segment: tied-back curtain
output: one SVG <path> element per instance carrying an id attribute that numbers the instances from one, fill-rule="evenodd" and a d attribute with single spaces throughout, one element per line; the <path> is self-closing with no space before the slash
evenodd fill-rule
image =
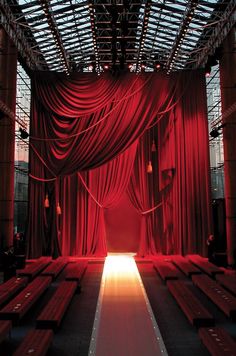
<path id="1" fill-rule="evenodd" d="M 157 148 L 152 152 L 152 146 L 155 130 L 149 130 L 140 138 L 133 170 L 127 190 L 128 195 L 132 203 L 140 214 L 141 218 L 141 222 L 140 243 L 138 249 L 138 256 L 154 255 L 158 252 L 161 252 L 161 238 L 160 234 L 161 230 L 161 222 L 160 209 L 161 205 L 159 199 L 158 165 L 157 158 Z M 147 166 L 150 161 L 152 164 L 152 173 L 147 173 Z"/>
<path id="2" fill-rule="evenodd" d="M 210 189 L 208 130 L 208 126 L 206 110 L 206 97 L 204 76 L 197 73 L 192 73 L 192 80 L 187 87 L 187 92 L 181 99 L 173 110 L 160 121 L 158 133 L 159 148 L 159 164 L 160 188 L 162 192 L 163 206 L 163 232 L 164 252 L 168 254 L 177 253 L 183 254 L 192 253 L 206 254 L 206 239 L 211 230 Z M 183 72 L 182 80 L 179 84 L 181 90 L 186 84 L 187 78 Z"/>
<path id="3" fill-rule="evenodd" d="M 96 169 L 61 178 L 58 191 L 58 200 L 60 200 L 62 215 L 57 218 L 59 222 L 58 227 L 58 239 L 59 251 L 63 256 L 72 255 L 94 255 L 105 256 L 107 252 L 106 243 L 106 232 L 104 220 L 104 209 L 113 207 L 118 204 L 129 182 L 131 173 L 133 169 L 133 164 L 136 152 L 137 142 L 135 142 L 130 148 L 113 160 Z"/>
<path id="4" fill-rule="evenodd" d="M 207 130 L 206 114 L 203 109 L 204 103 L 204 85 L 201 72 L 191 72 L 168 76 L 161 73 L 146 73 L 139 75 L 128 73 L 113 77 L 108 72 L 99 77 L 94 74 L 76 73 L 68 77 L 62 74 L 44 73 L 36 73 L 32 81 L 32 94 L 30 148 L 30 190 L 28 240 L 29 256 L 36 257 L 44 253 L 90 255 L 106 254 L 104 227 L 102 220 L 101 209 L 95 201 L 108 206 L 114 204 L 127 184 L 128 176 L 122 176 L 123 160 L 116 166 L 116 178 L 110 169 L 104 168 L 94 176 L 91 170 L 106 164 L 123 153 L 151 126 L 158 121 L 162 124 L 163 120 L 174 114 L 178 129 L 172 145 L 176 144 L 175 168 L 179 175 L 186 174 L 180 170 L 184 165 L 183 161 L 187 158 L 186 169 L 196 169 L 207 174 L 208 152 L 206 144 Z M 174 240 L 173 246 L 178 250 L 184 250 L 189 238 L 185 232 L 181 236 L 180 229 L 184 224 L 185 208 L 188 212 L 190 200 L 182 207 L 180 201 L 185 196 L 178 192 L 178 188 L 188 189 L 181 180 L 168 202 L 174 207 L 168 216 L 176 225 L 170 239 Z M 192 208 L 191 223 L 198 206 L 204 207 L 207 216 L 209 216 L 208 205 L 209 193 L 205 201 L 201 192 L 201 199 Z M 198 215 L 197 233 L 193 240 L 200 245 L 198 238 L 199 232 L 205 233 L 210 222 L 205 220 L 206 226 L 204 231 Z M 146 245 L 147 250 L 155 251 L 159 243 L 154 236 Z M 50 207 L 45 209 L 44 200 L 47 193 L 49 197 Z M 181 155 L 186 149 L 187 141 L 193 139 L 189 145 L 189 154 Z M 61 204 L 62 214 L 56 215 L 56 205 Z M 201 190 L 207 192 L 207 177 Z M 119 184 L 113 179 L 122 177 L 123 182 Z M 196 140 L 193 136 L 195 130 L 199 133 Z M 181 218 L 180 223 L 176 223 L 177 215 Z M 188 131 L 183 120 L 189 123 Z M 197 160 L 194 164 L 190 163 L 191 159 Z M 158 146 L 162 145 L 161 136 Z M 186 185 L 191 183 L 189 177 Z M 164 195 L 164 206 L 167 200 Z M 197 183 L 202 183 L 200 177 Z M 200 144 L 199 155 L 197 148 Z M 153 190 L 157 189 L 154 183 Z"/>

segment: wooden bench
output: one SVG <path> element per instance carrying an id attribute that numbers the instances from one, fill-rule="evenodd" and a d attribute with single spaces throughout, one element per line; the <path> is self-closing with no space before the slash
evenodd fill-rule
<path id="1" fill-rule="evenodd" d="M 208 261 L 207 258 L 204 258 L 199 255 L 186 255 L 187 259 L 201 270 L 205 273 L 209 275 L 210 277 L 214 277 L 217 274 L 224 274 L 224 271 Z"/>
<path id="2" fill-rule="evenodd" d="M 51 329 L 55 330 L 58 328 L 65 313 L 77 288 L 77 281 L 62 281 L 59 286 L 37 319 L 37 328 L 46 329 Z"/>
<path id="3" fill-rule="evenodd" d="M 173 255 L 172 257 L 172 261 L 187 277 L 191 277 L 191 275 L 196 274 L 200 274 L 203 272 L 200 270 L 188 260 L 184 257 L 180 255 Z"/>
<path id="4" fill-rule="evenodd" d="M 224 329 L 216 327 L 212 327 L 210 328 L 200 328 L 198 332 L 201 339 L 203 343 L 208 350 L 211 355 L 214 356 L 236 356 L 236 343 L 235 341 Z"/>
<path id="5" fill-rule="evenodd" d="M 17 323 L 26 313 L 40 297 L 46 290 L 49 286 L 51 282 L 52 278 L 48 276 L 49 277 L 37 277 L 22 291 L 13 299 L 2 309 L 0 311 L 0 320 L 11 320 Z"/>
<path id="6" fill-rule="evenodd" d="M 66 268 L 65 271 L 65 280 L 70 281 L 77 281 L 77 283 L 80 283 L 85 272 L 87 268 L 88 263 L 87 259 L 86 261 L 82 261 L 74 263 L 69 263 Z"/>
<path id="7" fill-rule="evenodd" d="M 228 316 L 232 318 L 234 320 L 236 317 L 236 297 L 233 296 L 215 281 L 205 275 L 195 275 L 191 277 L 193 281 L 208 297 L 210 299 Z"/>
<path id="8" fill-rule="evenodd" d="M 191 324 L 197 327 L 206 326 L 214 326 L 215 322 L 213 317 L 201 303 L 193 293 L 183 281 L 174 280 L 176 281 L 167 281 L 167 286 L 169 290 L 176 300 L 180 307 L 187 317 Z"/>
<path id="9" fill-rule="evenodd" d="M 26 277 L 13 277 L 6 282 L 0 285 L 0 306 L 1 306 L 7 302 L 22 289 L 26 286 L 28 282 L 28 278 Z"/>
<path id="10" fill-rule="evenodd" d="M 26 356 L 30 355 L 37 356 L 44 356 L 46 355 L 49 348 L 53 339 L 53 331 L 51 330 L 40 330 L 34 329 L 36 330 L 30 330 L 25 337 L 22 342 L 13 355 L 14 356 Z"/>
<path id="11" fill-rule="evenodd" d="M 171 261 L 167 261 L 163 260 L 159 259 L 161 260 L 153 260 L 153 266 L 159 274 L 164 281 L 170 280 L 174 280 L 179 278 L 180 276 L 181 278 L 180 272 L 173 264 Z"/>
<path id="12" fill-rule="evenodd" d="M 12 327 L 12 322 L 9 320 L 0 320 L 0 343 L 5 339 L 10 332 Z"/>
<path id="13" fill-rule="evenodd" d="M 216 280 L 226 289 L 231 293 L 236 296 L 236 276 L 231 275 L 227 275 L 223 274 L 225 275 L 218 275 L 216 276 Z"/>
<path id="14" fill-rule="evenodd" d="M 51 262 L 51 258 L 49 257 L 44 257 L 39 259 L 35 262 L 28 264 L 24 269 L 20 269 L 16 271 L 17 276 L 25 276 L 29 278 L 31 280 L 43 271 Z"/>
<path id="15" fill-rule="evenodd" d="M 54 279 L 57 278 L 57 277 L 65 267 L 66 266 L 68 262 L 60 259 L 59 261 L 56 260 L 51 263 L 48 267 L 41 272 L 41 275 L 46 276 L 50 276 Z"/>

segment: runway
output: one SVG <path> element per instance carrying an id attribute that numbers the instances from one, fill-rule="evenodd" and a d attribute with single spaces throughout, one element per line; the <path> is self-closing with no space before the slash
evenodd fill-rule
<path id="1" fill-rule="evenodd" d="M 111 255 L 106 258 L 102 279 L 90 346 L 89 355 L 104 356 L 149 356 L 168 355 L 148 300 L 134 259 L 131 255 Z"/>

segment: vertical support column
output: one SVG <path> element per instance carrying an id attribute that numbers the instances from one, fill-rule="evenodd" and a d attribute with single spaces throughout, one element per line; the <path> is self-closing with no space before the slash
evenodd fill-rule
<path id="1" fill-rule="evenodd" d="M 223 130 L 224 157 L 225 189 L 226 215 L 227 248 L 227 252 L 228 264 L 232 265 L 235 263 L 234 259 L 236 248 L 236 115 L 235 111 L 224 118 L 223 114 L 223 122 L 225 126 Z M 233 28 L 223 43 L 222 57 L 220 61 L 220 79 L 222 102 L 222 113 L 226 112 L 236 101 L 236 55 L 235 51 L 236 41 L 236 30 Z"/>
<path id="2" fill-rule="evenodd" d="M 15 136 L 15 122 L 0 111 L 0 247 L 10 246 L 13 242 L 13 233 L 14 203 L 14 158 Z M 17 51 L 9 38 L 3 28 L 0 27 L 0 98 L 12 112 L 15 112 L 16 100 L 16 85 L 17 63 Z"/>

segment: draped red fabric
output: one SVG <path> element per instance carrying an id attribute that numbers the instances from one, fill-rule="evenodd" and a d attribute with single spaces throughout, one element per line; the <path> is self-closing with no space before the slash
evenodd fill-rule
<path id="1" fill-rule="evenodd" d="M 168 76 L 157 73 L 137 76 L 131 73 L 114 77 L 105 72 L 100 78 L 92 74 L 78 74 L 75 78 L 64 76 L 55 75 L 44 80 L 42 74 L 36 77 L 32 84 L 32 116 L 31 145 L 33 152 L 38 152 L 48 167 L 48 173 L 49 177 L 74 173 L 79 170 L 87 170 L 101 165 L 114 158 L 132 144 L 157 117 L 162 112 L 168 110 L 174 102 L 174 94 L 178 79 L 174 81 L 169 80 Z M 38 161 L 39 157 L 34 153 L 34 159 Z"/>
<path id="2" fill-rule="evenodd" d="M 187 93 L 177 104 L 171 113 L 163 118 L 158 124 L 159 161 L 160 188 L 162 192 L 163 206 L 163 252 L 168 254 L 175 253 L 187 254 L 188 253 L 196 253 L 205 254 L 206 250 L 206 240 L 211 229 L 209 163 L 208 134 L 208 125 L 206 111 L 206 97 L 204 81 L 204 76 L 195 73 L 196 77 L 192 77 L 193 80 L 188 84 Z M 180 90 L 185 85 L 187 78 L 183 72 Z"/>
<path id="3" fill-rule="evenodd" d="M 160 207 L 149 212 L 150 209 L 158 205 L 160 197 L 158 193 L 159 192 L 158 175 L 157 155 L 157 151 L 152 152 L 152 141 L 154 137 L 154 129 L 148 131 L 140 138 L 133 170 L 127 190 L 128 195 L 134 206 L 140 214 L 142 219 L 141 226 L 140 243 L 138 253 L 139 256 L 154 255 L 158 252 L 161 252 L 160 244 L 161 238 L 160 234 L 161 230 Z M 152 162 L 152 173 L 147 173 L 147 166 L 150 161 Z"/>
<path id="4" fill-rule="evenodd" d="M 105 233 L 102 208 L 98 204 L 108 208 L 118 201 L 129 180 L 135 149 L 130 147 L 149 127 L 160 121 L 158 146 L 164 146 L 159 152 L 160 185 L 166 184 L 162 174 L 164 169 L 175 168 L 181 182 L 174 186 L 169 195 L 162 194 L 164 221 L 159 213 L 158 229 L 156 215 L 146 218 L 148 229 L 148 236 L 142 239 L 141 254 L 152 253 L 164 250 L 163 235 L 166 241 L 167 250 L 189 250 L 190 230 L 194 228 L 194 224 L 181 234 L 181 227 L 187 225 L 187 221 L 191 223 L 200 206 L 208 214 L 199 216 L 193 245 L 198 248 L 203 240 L 197 238 L 200 232 L 205 233 L 210 222 L 204 217 L 209 215 L 209 194 L 205 199 L 202 194 L 207 192 L 207 177 L 208 152 L 206 142 L 207 133 L 202 74 L 194 71 L 170 76 L 160 73 L 137 75 L 128 73 L 113 77 L 108 73 L 98 77 L 93 74 L 76 73 L 68 77 L 60 74 L 44 73 L 36 74 L 32 82 L 32 99 L 30 145 L 30 174 L 35 178 L 30 180 L 30 192 L 28 242 L 29 256 L 36 257 L 43 253 L 70 255 L 106 255 Z M 152 207 L 159 195 L 157 174 L 150 178 L 142 176 L 140 184 L 134 183 L 137 178 L 132 178 L 133 184 L 132 200 L 137 208 L 141 210 Z M 167 215 L 165 211 L 168 203 L 172 210 L 169 214 L 173 227 L 170 236 L 166 239 L 166 232 L 162 235 L 159 230 L 163 223 L 166 228 Z M 177 190 L 180 188 L 189 191 L 192 180 L 204 184 L 201 192 L 196 192 L 192 184 L 192 194 L 187 196 Z M 174 116 L 176 134 L 174 140 L 170 141 L 165 127 L 170 120 Z M 169 141 L 174 148 L 175 165 L 173 168 L 166 152 Z M 145 158 L 139 158 L 135 165 L 135 175 L 140 174 Z M 192 203 L 192 215 L 182 222 L 190 206 L 190 197 L 196 198 L 199 203 Z M 181 180 L 185 169 L 197 170 L 200 179 L 196 181 L 193 172 Z M 44 209 L 45 193 L 49 194 L 50 208 Z M 56 215 L 56 207 L 59 202 L 62 210 L 62 215 Z M 146 151 L 145 144 L 139 154 L 144 157 Z M 181 199 L 185 199 L 183 208 L 180 203 Z M 200 171 L 205 175 L 204 179 L 200 177 Z M 42 181 L 55 178 L 55 181 Z M 167 137 L 165 143 L 162 134 Z M 138 188 L 144 191 L 138 193 Z M 195 196 L 200 193 L 201 198 Z M 150 193 L 145 192 L 145 187 Z M 93 169 L 99 167 L 98 171 Z"/>
<path id="5" fill-rule="evenodd" d="M 137 141 L 121 154 L 117 158 L 102 166 L 87 172 L 78 172 L 72 175 L 65 176 L 57 179 L 53 188 L 51 184 L 47 184 L 47 191 L 50 191 L 49 197 L 51 208 L 42 210 L 49 216 L 43 221 L 42 226 L 54 226 L 54 232 L 49 236 L 46 229 L 41 231 L 40 242 L 38 247 L 30 246 L 29 256 L 36 250 L 47 252 L 51 250 L 55 255 L 59 254 L 64 256 L 83 255 L 88 255 L 105 256 L 107 252 L 106 241 L 106 232 L 104 220 L 104 209 L 113 207 L 118 204 L 129 182 L 136 153 Z M 55 215 L 56 207 L 59 202 L 63 214 Z M 55 195 L 57 199 L 50 200 Z M 41 183 L 36 182 L 36 185 Z M 54 216 L 52 220 L 52 213 Z"/>

